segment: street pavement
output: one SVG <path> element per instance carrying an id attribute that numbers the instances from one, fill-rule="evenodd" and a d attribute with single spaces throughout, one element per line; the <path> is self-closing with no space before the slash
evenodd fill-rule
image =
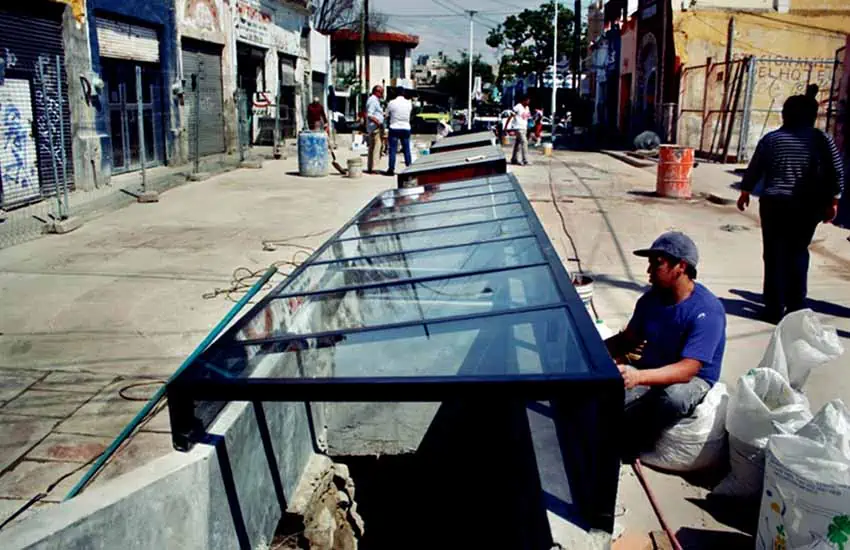
<path id="1" fill-rule="evenodd" d="M 297 163 L 292 159 L 266 162 L 262 169 L 235 171 L 167 191 L 158 204 L 136 204 L 104 215 L 71 234 L 46 237 L 0 251 L 0 334 L 0 522 L 40 493 L 42 497 L 29 513 L 56 503 L 83 474 L 87 464 L 97 456 L 232 305 L 227 293 L 215 293 L 232 285 L 236 268 L 259 272 L 272 263 L 298 259 L 292 244 L 317 247 L 379 191 L 395 186 L 393 178 L 369 175 L 354 181 L 335 176 L 311 180 L 293 175 Z M 758 362 L 774 327 L 757 319 L 761 271 L 761 244 L 755 204 L 747 215 L 699 196 L 722 192 L 734 198 L 732 167 L 702 165 L 695 170 L 693 201 L 655 198 L 654 171 L 633 167 L 600 153 L 557 151 L 551 159 L 533 151 L 530 166 L 513 168 L 569 271 L 590 273 L 595 279 L 594 303 L 600 318 L 615 330 L 623 327 L 647 282 L 645 261 L 632 255 L 631 250 L 649 245 L 659 233 L 676 228 L 690 234 L 701 248 L 699 279 L 722 299 L 728 314 L 728 345 L 721 379 L 729 385 Z M 706 484 L 650 471 L 648 477 L 671 526 L 691 548 L 753 547 L 740 522 L 725 516 L 707 497 Z M 844 230 L 826 225 L 818 230 L 813 247 L 810 293 L 825 321 L 836 326 L 845 342 L 850 334 L 850 247 Z M 170 451 L 167 411 L 157 413 L 94 481 L 100 483 Z M 632 533 L 660 528 L 633 474 L 622 470 L 617 523 Z M 836 396 L 850 403 L 850 381 L 840 359 L 813 372 L 805 389 L 815 409 Z M 337 151 L 343 165 L 350 153 Z"/>

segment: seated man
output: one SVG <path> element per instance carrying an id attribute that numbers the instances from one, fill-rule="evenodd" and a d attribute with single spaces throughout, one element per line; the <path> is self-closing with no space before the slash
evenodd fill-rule
<path id="1" fill-rule="evenodd" d="M 636 255 L 649 258 L 648 274 L 652 288 L 638 300 L 632 318 L 624 331 L 606 340 L 606 346 L 618 365 L 626 388 L 624 433 L 629 439 L 626 443 L 626 454 L 638 453 L 651 447 L 662 430 L 679 419 L 690 415 L 719 377 L 725 346 L 726 317 L 723 305 L 707 288 L 695 281 L 698 253 L 695 243 L 681 232 L 669 232 L 660 236 L 649 249 L 635 251 Z M 640 350 L 640 356 L 632 366 L 627 358 L 635 350 Z"/>

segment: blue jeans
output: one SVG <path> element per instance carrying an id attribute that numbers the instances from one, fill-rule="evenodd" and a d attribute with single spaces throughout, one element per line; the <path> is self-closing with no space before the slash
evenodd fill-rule
<path id="1" fill-rule="evenodd" d="M 691 415 L 710 389 L 709 383 L 695 376 L 689 382 L 664 386 L 639 386 L 625 391 L 624 418 L 625 422 L 624 433 L 627 454 L 636 453 L 651 449 L 662 430 L 668 427 L 680 419 Z"/>
<path id="2" fill-rule="evenodd" d="M 409 130 L 389 129 L 389 136 L 388 151 L 389 161 L 389 172 L 395 172 L 396 153 L 398 148 L 398 141 L 401 140 L 405 163 L 406 166 L 410 166 L 411 162 L 410 139 L 411 132 Z"/>

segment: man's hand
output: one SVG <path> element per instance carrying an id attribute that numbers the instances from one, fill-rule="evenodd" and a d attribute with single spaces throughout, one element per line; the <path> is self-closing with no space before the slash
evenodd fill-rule
<path id="1" fill-rule="evenodd" d="M 739 196 L 737 203 L 737 208 L 742 212 L 746 210 L 749 205 L 750 201 L 750 192 L 742 191 Z"/>
<path id="2" fill-rule="evenodd" d="M 619 364 L 617 366 L 623 378 L 625 389 L 631 389 L 641 384 L 641 371 L 631 366 Z"/>

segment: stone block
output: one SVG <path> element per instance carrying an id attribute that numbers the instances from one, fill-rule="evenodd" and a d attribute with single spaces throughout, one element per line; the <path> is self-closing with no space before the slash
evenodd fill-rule
<path id="1" fill-rule="evenodd" d="M 29 389 L 7 404 L 3 409 L 4 413 L 26 416 L 32 416 L 62 419 L 68 417 L 90 398 L 92 394 L 70 393 Z"/>
<path id="2" fill-rule="evenodd" d="M 104 375 L 79 372 L 53 371 L 42 380 L 33 385 L 32 389 L 39 390 L 46 390 L 72 392 L 90 394 L 96 393 L 115 380 L 116 376 L 105 374 Z"/>
<path id="3" fill-rule="evenodd" d="M 137 202 L 142 203 L 154 203 L 159 202 L 159 194 L 155 191 L 145 191 L 140 193 L 137 198 Z"/>
<path id="4" fill-rule="evenodd" d="M 20 416 L 8 414 L 0 414 L 0 471 L 8 467 L 21 457 L 48 434 L 58 421 L 53 419 Z"/>
<path id="5" fill-rule="evenodd" d="M 85 466 L 79 463 L 61 462 L 39 462 L 23 460 L 10 470 L 0 476 L 0 498 L 29 498 L 40 493 L 48 493 L 42 500 L 46 502 L 60 502 L 68 492 L 85 473 Z"/>
<path id="6" fill-rule="evenodd" d="M 143 406 L 141 402 L 126 400 L 119 395 L 119 390 L 132 382 L 124 380 L 109 385 L 64 421 L 56 427 L 57 432 L 114 437 L 127 425 Z"/>
<path id="7" fill-rule="evenodd" d="M 210 177 L 210 172 L 193 172 L 188 175 L 187 178 L 190 181 L 195 182 L 204 181 Z"/>
<path id="8" fill-rule="evenodd" d="M 86 463 L 100 456 L 111 442 L 111 438 L 72 434 L 52 433 L 25 456 L 29 459 Z"/>
<path id="9" fill-rule="evenodd" d="M 8 401 L 16 397 L 30 386 L 37 382 L 43 375 L 42 373 L 27 371 L 0 370 L 0 401 Z"/>
<path id="10" fill-rule="evenodd" d="M 240 163 L 239 168 L 255 169 L 260 169 L 263 167 L 263 163 L 262 159 L 246 159 Z"/>
<path id="11" fill-rule="evenodd" d="M 47 233 L 56 234 L 65 234 L 73 231 L 82 226 L 82 219 L 74 217 L 70 217 L 62 220 L 55 220 L 48 223 L 45 228 Z"/>

